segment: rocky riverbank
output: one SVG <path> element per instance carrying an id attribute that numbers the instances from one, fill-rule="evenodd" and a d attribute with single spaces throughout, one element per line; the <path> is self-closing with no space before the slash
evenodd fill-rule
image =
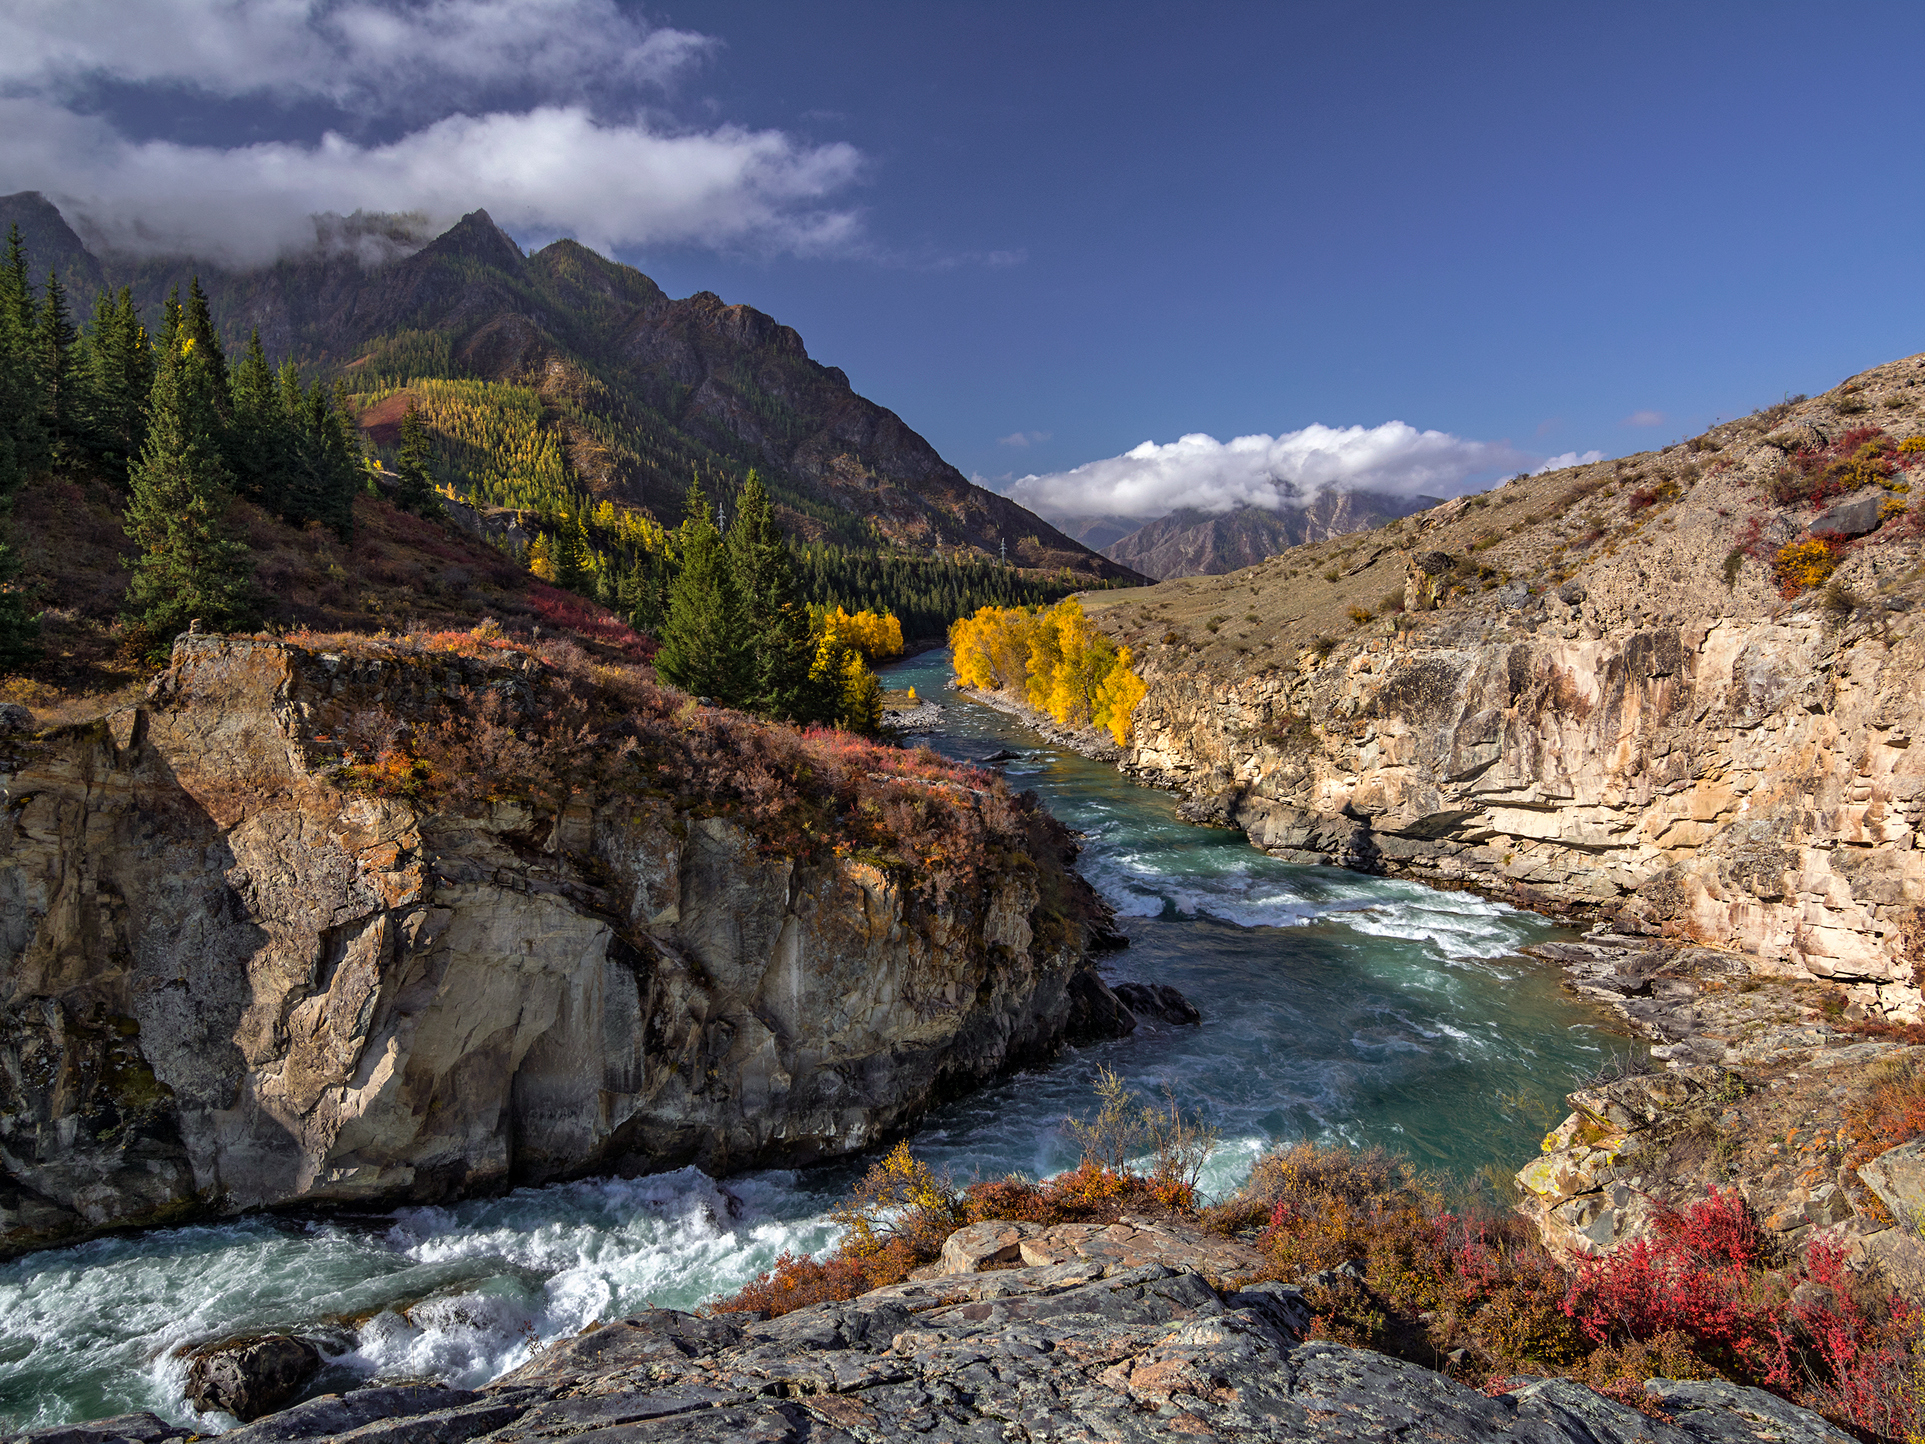
<path id="1" fill-rule="evenodd" d="M 0 895 L 10 900 L 0 924 L 0 1251 L 39 1246 L 110 1227 L 167 1223 L 285 1205 L 383 1207 L 596 1172 L 647 1172 L 695 1161 L 711 1172 L 820 1158 L 864 1148 L 945 1098 L 1080 1037 L 1111 1036 L 1134 1025 L 1087 959 L 1110 930 L 1107 910 L 1073 870 L 1074 840 L 992 777 L 854 741 L 827 746 L 686 701 L 563 648 L 528 650 L 481 634 L 315 644 L 187 636 L 142 703 L 88 724 L 0 735 Z"/>
<path id="2" fill-rule="evenodd" d="M 765 1321 L 660 1310 L 591 1328 L 481 1391 L 386 1387 L 312 1400 L 222 1436 L 236 1444 L 295 1444 L 332 1439 L 363 1444 L 507 1444 L 576 1437 L 602 1444 L 714 1441 L 813 1444 L 1030 1439 L 1129 1441 L 1196 1437 L 1254 1441 L 1392 1439 L 1671 1444 L 1843 1444 L 1849 1436 L 1763 1391 L 1722 1383 L 1651 1380 L 1642 1412 L 1561 1379 L 1515 1379 L 1490 1396 L 1423 1367 L 1336 1343 L 1302 1341 L 1311 1313 L 1298 1287 L 1241 1281 L 1239 1245 L 1177 1226 L 1122 1223 L 1109 1228 L 1028 1229 L 1012 1242 L 985 1235 L 946 1255 L 942 1273 Z M 24 1435 L 17 1444 L 163 1444 L 186 1437 L 149 1414 Z"/>
<path id="3" fill-rule="evenodd" d="M 1127 749 L 1118 746 L 1107 732 L 1091 727 L 1071 727 L 1057 723 L 1054 719 L 1021 701 L 997 691 L 975 688 L 953 679 L 948 685 L 953 689 L 984 705 L 1012 716 L 1047 742 L 1099 762 L 1122 765 L 1128 756 Z"/>

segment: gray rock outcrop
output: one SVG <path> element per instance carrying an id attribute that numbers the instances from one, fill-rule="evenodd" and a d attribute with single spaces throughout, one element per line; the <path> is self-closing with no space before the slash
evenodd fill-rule
<path id="1" fill-rule="evenodd" d="M 320 1352 L 308 1341 L 285 1335 L 270 1335 L 222 1342 L 196 1351 L 189 1361 L 187 1397 L 198 1411 L 222 1411 L 246 1422 L 287 1407 L 322 1366 Z"/>
<path id="2" fill-rule="evenodd" d="M 299 1444 L 331 1438 L 363 1444 L 511 1444 L 564 1437 L 607 1444 L 761 1441 L 766 1444 L 849 1444 L 912 1439 L 937 1444 L 1010 1439 L 1133 1441 L 1195 1437 L 1253 1441 L 1357 1440 L 1532 1441 L 1536 1444 L 1843 1444 L 1848 1437 L 1814 1415 L 1758 1390 L 1717 1382 L 1649 1381 L 1645 1414 L 1563 1379 L 1516 1380 L 1493 1398 L 1432 1370 L 1363 1349 L 1300 1338 L 1310 1314 L 1294 1287 L 1217 1281 L 1185 1264 L 1180 1243 L 1167 1264 L 1096 1255 L 1036 1266 L 958 1273 L 880 1289 L 850 1302 L 819 1304 L 768 1322 L 660 1310 L 607 1324 L 548 1349 L 498 1383 L 478 1392 L 387 1387 L 316 1399 L 222 1437 L 234 1444 Z M 1053 1229 L 1023 1239 L 1049 1254 Z M 40 1430 L 22 1444 L 71 1444 Z"/>
<path id="3" fill-rule="evenodd" d="M 1066 863 L 1074 844 L 1040 811 L 989 868 L 935 902 L 881 864 L 824 848 L 812 862 L 780 854 L 734 817 L 689 815 L 659 794 L 580 795 L 555 822 L 507 800 L 461 816 L 342 786 L 316 736 L 359 707 L 433 711 L 466 688 L 528 689 L 537 661 L 514 652 L 483 677 L 474 658 L 380 652 L 348 657 L 275 642 L 185 637 L 145 702 L 93 723 L 7 741 L 0 756 L 0 1220 L 0 1250 L 36 1246 L 110 1226 L 155 1224 L 285 1204 L 384 1206 L 604 1171 L 642 1172 L 696 1162 L 713 1173 L 851 1152 L 910 1122 L 932 1103 L 1058 1047 L 1075 1016 L 1100 1035 L 1132 1023 L 1087 962 L 1085 940 L 1104 910 Z"/>

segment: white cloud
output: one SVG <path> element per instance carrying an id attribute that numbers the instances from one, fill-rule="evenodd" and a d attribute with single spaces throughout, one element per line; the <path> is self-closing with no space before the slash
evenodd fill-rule
<path id="1" fill-rule="evenodd" d="M 570 234 L 600 249 L 679 244 L 811 254 L 860 249 L 860 219 L 834 199 L 856 179 L 863 159 L 849 144 L 806 144 L 778 130 L 676 127 L 639 106 L 640 91 L 661 87 L 715 43 L 691 32 L 651 27 L 606 0 L 347 0 L 20 0 L 0 13 L 0 189 L 41 189 L 94 241 L 143 253 L 193 253 L 233 264 L 257 264 L 315 241 L 317 213 L 412 212 L 430 233 L 478 206 L 522 235 Z M 391 139 L 364 141 L 331 131 L 314 144 L 284 139 L 221 147 L 129 138 L 84 101 L 86 86 L 104 79 L 154 92 L 262 100 L 315 97 L 349 110 L 402 117 Z"/>
<path id="2" fill-rule="evenodd" d="M 1667 419 L 1665 412 L 1645 409 L 1636 411 L 1625 417 L 1621 424 L 1625 426 L 1642 428 L 1662 426 Z"/>
<path id="3" fill-rule="evenodd" d="M 1064 472 L 1023 478 L 1008 490 L 1013 499 L 1046 515 L 1120 515 L 1149 519 L 1186 506 L 1218 514 L 1244 504 L 1273 509 L 1300 504 L 1324 489 L 1370 490 L 1402 495 L 1453 495 L 1474 478 L 1527 468 L 1537 459 L 1501 442 L 1480 442 L 1393 421 L 1372 428 L 1312 426 L 1278 436 L 1250 435 L 1223 442 L 1204 434 L 1191 434 L 1167 445 L 1148 441 L 1121 456 L 1091 462 Z"/>
<path id="4" fill-rule="evenodd" d="M 1563 453 L 1545 460 L 1532 469 L 1534 475 L 1576 466 L 1590 465 L 1603 459 L 1603 452 L 1594 449 L 1580 453 L 1573 451 Z"/>
<path id="5" fill-rule="evenodd" d="M 0 83 L 13 90 L 68 91 L 105 79 L 135 85 L 167 85 L 227 98 L 259 95 L 316 97 L 379 113 L 402 113 L 423 103 L 458 98 L 472 108 L 475 87 L 533 89 L 552 96 L 610 84 L 659 86 L 716 45 L 712 38 L 649 24 L 622 11 L 612 0 L 427 0 L 423 3 L 359 0 L 15 0 L 0 12 Z"/>
<path id="6" fill-rule="evenodd" d="M 1023 449 L 1033 444 L 1041 444 L 1051 439 L 1053 433 L 1038 431 L 1018 431 L 998 439 L 998 444 Z"/>

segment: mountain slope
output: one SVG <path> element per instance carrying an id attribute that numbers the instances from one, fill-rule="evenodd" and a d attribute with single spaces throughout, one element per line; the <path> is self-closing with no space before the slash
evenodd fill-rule
<path id="1" fill-rule="evenodd" d="M 168 291 L 199 273 L 226 343 L 236 349 L 257 328 L 272 358 L 292 357 L 314 372 L 342 372 L 355 389 L 436 376 L 511 382 L 534 389 L 567 458 L 568 491 L 641 509 L 670 525 L 678 519 L 692 467 L 724 498 L 751 466 L 763 474 L 793 535 L 870 552 L 881 549 L 1008 558 L 1030 573 L 1067 574 L 1080 584 L 1137 581 L 1135 573 L 1081 545 L 1009 500 L 973 485 L 895 414 L 853 392 L 843 372 L 812 360 L 797 332 L 749 306 L 727 304 L 710 292 L 672 300 L 644 274 L 564 239 L 528 257 L 481 211 L 476 211 L 414 253 L 367 269 L 349 253 L 311 254 L 242 274 L 187 260 L 140 262 L 78 253 L 74 266 L 93 262 L 108 285 L 130 284 L 151 322 Z M 34 192 L 0 198 L 0 225 L 17 218 L 65 257 L 79 243 L 52 207 Z"/>
<path id="2" fill-rule="evenodd" d="M 1149 523 L 1101 548 L 1105 556 L 1160 580 L 1182 576 L 1224 573 L 1254 564 L 1290 547 L 1376 526 L 1436 504 L 1436 497 L 1403 498 L 1369 491 L 1328 491 L 1317 494 L 1307 505 L 1274 510 L 1247 506 L 1216 515 L 1186 508 Z"/>

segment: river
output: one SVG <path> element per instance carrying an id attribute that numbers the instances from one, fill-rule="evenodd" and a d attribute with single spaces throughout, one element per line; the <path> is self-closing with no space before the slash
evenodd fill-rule
<path id="1" fill-rule="evenodd" d="M 938 651 L 894 666 L 885 680 L 945 703 L 943 731 L 917 740 L 958 759 L 1021 751 L 1005 772 L 1086 837 L 1081 870 L 1120 912 L 1132 945 L 1103 964 L 1111 977 L 1174 983 L 1202 1010 L 1200 1027 L 1143 1026 L 1132 1038 L 1076 1051 L 940 1110 L 914 1136 L 916 1153 L 963 1179 L 1053 1172 L 1075 1162 L 1060 1121 L 1090 1107 L 1089 1076 L 1105 1062 L 1147 1094 L 1164 1091 L 1220 1128 L 1224 1141 L 1205 1178 L 1206 1190 L 1228 1191 L 1265 1147 L 1294 1138 L 1384 1144 L 1469 1181 L 1488 1164 L 1512 1169 L 1530 1157 L 1572 1080 L 1624 1045 L 1603 1014 L 1561 990 L 1556 969 L 1517 954 L 1519 946 L 1557 933 L 1547 922 L 1471 895 L 1267 859 L 1237 834 L 1182 825 L 1170 796 L 1134 786 L 1112 768 L 1042 744 L 1010 717 L 946 693 L 947 655 Z M 185 1400 L 180 1346 L 238 1330 L 298 1330 L 323 1341 L 331 1357 L 320 1386 L 430 1377 L 473 1386 L 519 1364 L 538 1343 L 647 1306 L 686 1307 L 741 1284 L 785 1250 L 819 1250 L 835 1237 L 823 1215 L 861 1163 L 798 1172 L 770 1171 L 715 1182 L 692 1168 L 632 1181 L 591 1181 L 364 1219 L 256 1219 L 104 1239 L 0 1265 L 0 1422 L 16 1429 L 145 1409 L 210 1431 L 231 1420 L 195 1416 Z"/>

